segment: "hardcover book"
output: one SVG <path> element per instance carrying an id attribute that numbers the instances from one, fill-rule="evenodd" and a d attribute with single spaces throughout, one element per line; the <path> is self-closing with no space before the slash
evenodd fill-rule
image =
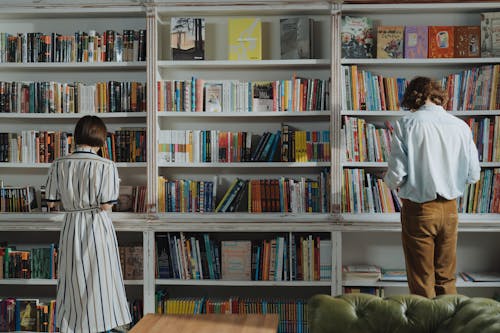
<path id="1" fill-rule="evenodd" d="M 37 311 L 38 299 L 16 299 L 16 330 L 25 331 L 35 331 L 37 330 L 36 326 L 37 322 Z"/>
<path id="2" fill-rule="evenodd" d="M 415 58 L 427 58 L 428 54 L 428 26 L 405 26 L 404 57 L 411 59 Z"/>
<path id="3" fill-rule="evenodd" d="M 227 280 L 247 281 L 251 279 L 251 241 L 242 240 L 240 241 L 221 241 L 221 248 L 222 262 L 221 266 L 222 274 L 222 279 Z"/>
<path id="4" fill-rule="evenodd" d="M 404 31 L 404 26 L 379 26 L 377 29 L 377 58 L 403 58 Z"/>
<path id="5" fill-rule="evenodd" d="M 428 35 L 428 40 L 429 44 L 428 49 L 428 58 L 454 58 L 454 26 L 429 26 Z"/>
<path id="6" fill-rule="evenodd" d="M 280 35 L 281 55 L 281 59 L 308 59 L 313 58 L 313 39 L 314 23 L 313 19 L 305 17 L 295 17 L 291 18 L 284 18 L 280 19 Z"/>
<path id="7" fill-rule="evenodd" d="M 171 17 L 170 36 L 170 42 L 172 53 L 172 60 L 205 60 L 205 18 L 181 17 Z"/>
<path id="8" fill-rule="evenodd" d="M 341 30 L 341 56 L 344 58 L 374 58 L 375 46 L 375 39 L 372 20 L 367 17 L 357 17 L 346 16 L 342 17 Z"/>
<path id="9" fill-rule="evenodd" d="M 260 18 L 228 18 L 228 32 L 229 54 L 229 60 L 262 60 L 262 24 Z"/>
<path id="10" fill-rule="evenodd" d="M 454 58 L 473 58 L 481 56 L 480 44 L 481 36 L 480 26 L 455 26 L 455 43 Z"/>
<path id="11" fill-rule="evenodd" d="M 480 25 L 481 29 L 481 53 L 482 57 L 496 57 L 500 56 L 500 12 L 490 12 L 486 13 L 480 13 L 481 21 Z"/>

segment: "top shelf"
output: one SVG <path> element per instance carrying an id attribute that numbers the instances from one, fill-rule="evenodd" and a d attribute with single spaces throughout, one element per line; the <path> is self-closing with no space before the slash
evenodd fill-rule
<path id="1" fill-rule="evenodd" d="M 500 58 L 496 57 L 489 57 L 487 58 L 440 58 L 410 59 L 404 58 L 406 59 L 341 59 L 341 65 L 379 65 L 392 67 L 397 65 L 399 67 L 403 66 L 407 67 L 424 65 L 427 66 L 452 66 L 461 65 L 484 64 L 500 63 Z"/>
<path id="2" fill-rule="evenodd" d="M 330 67 L 330 59 L 295 59 L 293 60 L 270 60 L 248 61 L 224 60 L 214 60 L 192 61 L 157 61 L 158 68 L 165 69 L 173 68 L 178 69 L 206 69 L 229 68 L 233 68 L 237 69 L 244 68 L 249 68 L 253 69 L 260 68 L 264 69 L 267 68 L 288 68 L 297 67 L 326 68 Z"/>
<path id="3" fill-rule="evenodd" d="M 389 14 L 402 14 L 406 13 L 410 14 L 421 13 L 467 13 L 491 11 L 500 9 L 500 5 L 499 1 L 493 2 L 475 1 L 477 2 L 451 3 L 422 3 L 372 4 L 345 4 L 341 6 L 342 15 L 347 14 L 374 14 L 378 13 Z"/>

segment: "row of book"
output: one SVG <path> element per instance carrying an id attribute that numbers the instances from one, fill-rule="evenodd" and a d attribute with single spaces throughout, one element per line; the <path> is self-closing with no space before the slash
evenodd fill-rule
<path id="1" fill-rule="evenodd" d="M 263 81 L 216 80 L 206 80 L 194 77 L 190 80 L 174 80 L 158 81 L 158 112 L 256 112 L 289 111 L 295 112 L 304 111 L 316 111 L 329 110 L 330 80 L 302 78 L 295 76 L 289 80 Z"/>
<path id="2" fill-rule="evenodd" d="M 493 169 L 490 168 L 481 170 L 480 179 L 477 183 L 467 185 L 463 196 L 458 198 L 458 212 L 463 213 L 500 213 L 500 168 L 495 168 Z"/>
<path id="3" fill-rule="evenodd" d="M 0 133 L 0 162 L 23 163 L 52 163 L 56 158 L 68 155 L 75 150 L 75 145 L 72 133 L 61 131 L 50 131 L 27 130 L 16 133 Z M 101 148 L 101 155 L 116 162 L 146 162 L 146 130 L 142 128 L 136 128 L 134 129 L 123 129 L 107 134 L 106 147 Z"/>
<path id="4" fill-rule="evenodd" d="M 156 239 L 157 277 L 161 279 L 190 279 L 199 280 L 208 279 L 213 280 L 248 281 L 310 281 L 331 280 L 331 258 L 332 244 L 330 240 L 311 235 L 277 236 L 270 239 L 254 240 L 215 240 L 207 233 L 189 235 L 181 233 L 156 233 Z"/>
<path id="5" fill-rule="evenodd" d="M 363 16 L 358 17 L 348 16 L 342 17 L 341 30 L 341 45 L 342 57 L 349 58 L 472 58 L 493 56 L 498 48 L 498 41 L 491 35 L 499 25 L 490 21 L 497 21 L 500 16 L 500 12 L 496 13 L 481 13 L 481 26 L 438 26 L 410 25 L 406 26 L 400 25 L 379 25 L 375 28 L 373 19 Z"/>
<path id="6" fill-rule="evenodd" d="M 112 209 L 117 212 L 126 212 L 143 213 L 147 212 L 147 202 L 146 198 L 147 194 L 147 186 L 143 185 L 136 186 L 126 185 L 120 185 L 119 192 L 119 196 L 116 205 L 114 205 Z"/>
<path id="7" fill-rule="evenodd" d="M 0 180 L 0 212 L 31 212 L 38 208 L 38 204 L 36 198 L 36 189 L 32 186 L 4 186 Z"/>
<path id="8" fill-rule="evenodd" d="M 62 82 L 10 82 L 0 81 L 0 113 L 93 113 L 116 112 L 146 112 L 146 84 L 142 82 L 122 82 L 114 81 L 91 83 L 74 82 L 70 83 Z"/>
<path id="9" fill-rule="evenodd" d="M 63 35 L 56 32 L 49 33 L 35 32 L 10 33 L 6 32 L 0 32 L 0 62 L 34 63 L 41 62 L 115 62 L 146 61 L 146 30 L 125 30 L 121 33 L 113 30 L 107 30 L 102 33 L 91 30 L 87 32 L 76 32 L 72 35 Z"/>
<path id="10" fill-rule="evenodd" d="M 119 246 L 119 252 L 121 268 L 124 280 L 143 280 L 143 266 L 144 262 L 143 247 L 141 246 Z"/>
<path id="11" fill-rule="evenodd" d="M 194 163 L 207 162 L 222 163 L 245 162 L 326 162 L 330 160 L 330 130 L 316 131 L 299 130 L 290 125 L 282 124 L 281 130 L 274 132 L 266 131 L 261 134 L 249 132 L 238 132 L 215 130 L 160 130 L 158 141 L 158 155 L 159 161 L 170 163 Z"/>
<path id="12" fill-rule="evenodd" d="M 384 162 L 388 161 L 390 154 L 391 137 L 393 127 L 389 120 L 385 122 L 385 128 L 377 128 L 375 124 L 371 123 L 367 123 L 365 119 L 353 117 L 344 116 L 341 132 L 341 144 L 345 152 L 345 161 L 354 162 Z"/>
<path id="13" fill-rule="evenodd" d="M 15 298 L 11 297 L 9 298 L 0 299 L 0 332 L 58 332 L 56 317 L 56 300 L 42 300 L 35 298 Z M 128 302 L 130 312 L 132 321 L 128 326 L 133 327 L 143 316 L 143 300 L 134 300 Z"/>
<path id="14" fill-rule="evenodd" d="M 156 313 L 160 314 L 175 315 L 209 314 L 213 313 L 226 314 L 270 314 L 275 313 L 279 314 L 278 333 L 304 333 L 309 331 L 308 318 L 308 310 L 307 301 L 303 299 L 293 299 L 271 298 L 267 299 L 259 298 L 232 297 L 226 298 L 194 297 L 170 297 L 167 291 L 163 290 L 158 290 L 155 295 L 156 303 Z"/>
<path id="15" fill-rule="evenodd" d="M 4 299 L 0 299 L 0 331 L 5 332 L 58 332 L 56 325 L 56 300 L 51 300 L 41 301 L 38 299 L 28 298 L 6 298 Z"/>
<path id="16" fill-rule="evenodd" d="M 401 109 L 401 103 L 408 81 L 404 78 L 387 77 L 368 71 L 359 69 L 357 65 L 342 66 L 341 84 L 343 97 L 342 106 L 344 110 L 389 111 L 397 111 Z M 471 110 L 496 110 L 500 109 L 500 67 L 497 63 L 470 68 L 458 73 L 454 73 L 437 80 L 446 92 L 449 98 L 447 102 L 443 107 L 450 111 Z"/>
<path id="17" fill-rule="evenodd" d="M 342 211 L 346 213 L 389 213 L 400 212 L 402 204 L 395 190 L 389 189 L 382 179 L 378 178 L 374 175 L 362 169 L 352 168 L 354 169 L 346 168 L 343 171 L 342 204 Z"/>
<path id="18" fill-rule="evenodd" d="M 57 260 L 58 250 L 56 244 L 50 244 L 49 247 L 25 249 L 18 249 L 14 246 L 5 245 L 0 247 L 0 279 L 7 279 L 11 278 L 22 279 L 57 279 Z"/>
<path id="19" fill-rule="evenodd" d="M 359 69 L 356 64 L 351 66 L 342 66 L 341 70 L 342 108 L 345 110 L 352 110 L 375 111 L 379 110 L 386 111 L 397 111 L 401 109 L 401 102 L 403 98 L 405 90 L 409 82 L 406 78 L 400 78 L 388 77 L 373 73 L 370 71 Z"/>
<path id="20" fill-rule="evenodd" d="M 170 45 L 173 60 L 205 60 L 205 27 L 206 25 L 204 17 L 172 17 L 170 24 Z M 296 17 L 280 18 L 280 49 L 281 59 L 301 59 L 313 58 L 314 54 L 314 19 L 303 16 Z M 231 60 L 262 60 L 262 25 L 261 18 L 228 18 L 229 54 L 228 58 Z M 253 47 L 249 48 L 246 43 L 251 40 Z"/>
<path id="21" fill-rule="evenodd" d="M 474 118 L 470 118 L 466 120 L 472 131 L 474 141 L 478 150 L 478 156 L 480 161 L 485 162 L 500 162 L 500 116 L 496 116 L 492 119 L 487 117 L 479 119 Z"/>
<path id="22" fill-rule="evenodd" d="M 384 162 L 388 161 L 390 151 L 391 137 L 393 126 L 388 120 L 384 122 L 385 128 L 377 128 L 375 124 L 367 123 L 365 119 L 353 117 L 344 116 L 341 137 L 342 146 L 345 151 L 345 160 L 351 162 Z M 480 162 L 495 162 L 500 161 L 500 115 L 495 117 L 471 118 L 465 120 L 471 129 L 474 141 L 478 150 Z"/>
<path id="23" fill-rule="evenodd" d="M 158 179 L 158 212 L 165 212 L 198 213 L 210 212 L 214 212 L 215 208 L 216 192 L 216 181 L 192 180 L 187 179 L 169 180 L 161 175 Z"/>

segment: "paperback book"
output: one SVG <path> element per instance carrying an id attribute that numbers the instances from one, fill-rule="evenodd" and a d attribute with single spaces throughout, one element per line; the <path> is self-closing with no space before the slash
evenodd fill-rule
<path id="1" fill-rule="evenodd" d="M 260 18 L 228 18 L 228 33 L 229 55 L 229 60 L 262 60 L 262 23 Z"/>
<path id="2" fill-rule="evenodd" d="M 172 60 L 205 60 L 205 18 L 181 17 L 171 17 L 170 36 L 170 42 L 172 53 Z"/>

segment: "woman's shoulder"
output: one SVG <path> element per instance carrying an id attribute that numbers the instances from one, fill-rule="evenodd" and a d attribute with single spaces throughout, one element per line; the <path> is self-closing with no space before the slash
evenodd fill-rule
<path id="1" fill-rule="evenodd" d="M 96 154 L 90 153 L 82 153 L 78 152 L 69 155 L 57 158 L 54 162 L 55 163 L 62 163 L 74 161 L 87 161 L 94 162 L 97 164 L 102 164 L 109 165 L 111 166 L 115 164 L 114 162 L 106 158 L 104 158 Z"/>

